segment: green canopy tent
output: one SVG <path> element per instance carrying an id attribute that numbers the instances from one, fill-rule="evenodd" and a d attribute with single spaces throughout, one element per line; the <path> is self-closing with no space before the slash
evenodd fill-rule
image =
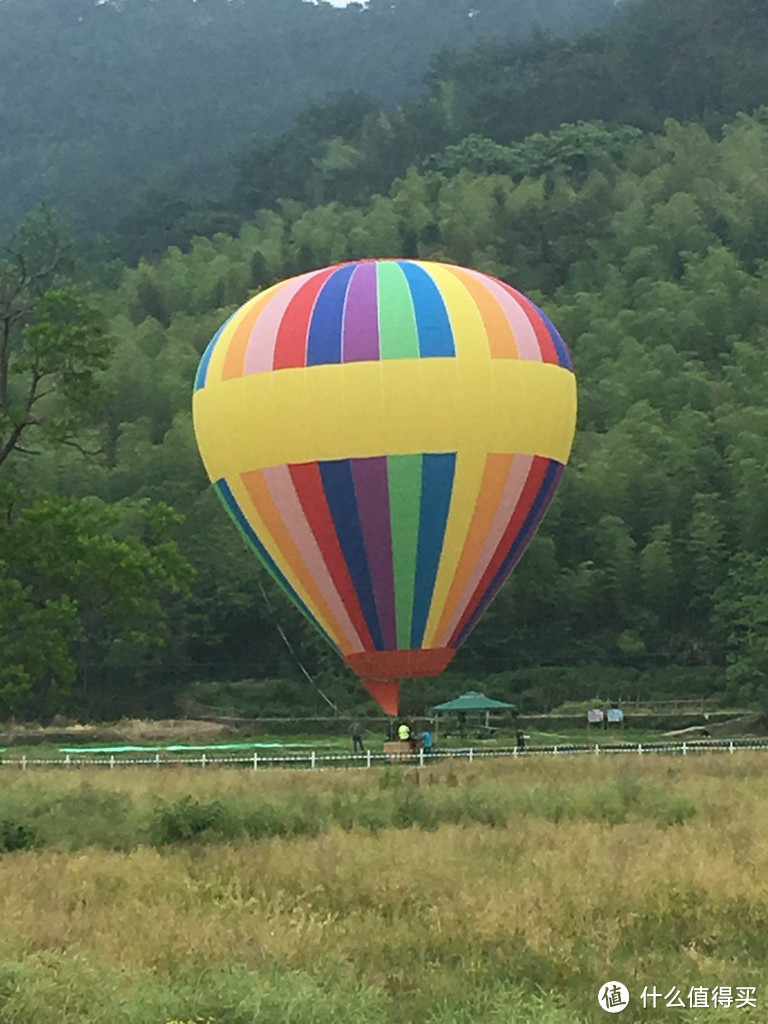
<path id="1" fill-rule="evenodd" d="M 491 711 L 500 710 L 509 710 L 516 712 L 518 708 L 514 704 L 490 698 L 478 691 L 467 691 L 467 692 L 450 701 L 428 708 L 428 713 L 437 715 L 444 712 L 460 714 L 468 712 L 485 712 L 485 727 L 489 728 L 489 716 Z"/>

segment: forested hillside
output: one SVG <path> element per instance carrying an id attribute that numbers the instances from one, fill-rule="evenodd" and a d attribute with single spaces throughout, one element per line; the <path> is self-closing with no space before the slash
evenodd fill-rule
<path id="1" fill-rule="evenodd" d="M 535 23 L 559 36 L 605 21 L 613 9 L 611 0 L 387 0 L 340 9 L 296 0 L 3 0 L 0 4 L 0 190 L 0 231 L 7 232 L 38 200 L 50 199 L 73 220 L 79 232 L 108 232 L 117 218 L 150 189 L 197 197 L 231 185 L 233 156 L 245 150 L 254 136 L 272 136 L 310 102 L 321 102 L 348 89 L 363 90 L 388 107 L 419 91 L 430 58 L 445 47 L 461 50 L 482 38 L 524 37 Z"/>
<path id="2" fill-rule="evenodd" d="M 520 138 L 495 135 L 476 117 L 463 122 L 462 134 L 420 156 L 385 186 L 299 194 L 262 204 L 235 232 L 199 237 L 135 267 L 82 261 L 49 211 L 39 211 L 13 240 L 0 273 L 0 486 L 5 513 L 0 528 L 0 636 L 0 713 L 47 716 L 58 710 L 90 716 L 169 712 L 186 693 L 210 699 L 212 683 L 249 680 L 238 696 L 248 710 L 273 713 L 321 711 L 324 699 L 302 674 L 299 659 L 325 694 L 341 708 L 366 707 L 358 684 L 249 557 L 206 481 L 192 437 L 189 396 L 198 358 L 219 324 L 252 293 L 287 275 L 349 258 L 397 255 L 463 263 L 511 282 L 544 307 L 572 349 L 581 404 L 575 451 L 554 501 L 528 552 L 458 656 L 451 678 L 406 685 L 405 704 L 416 709 L 470 680 L 533 709 L 566 697 L 701 692 L 762 706 L 768 701 L 768 417 L 764 399 L 768 359 L 768 112 L 759 106 L 763 71 L 750 57 L 766 19 L 761 4 L 697 0 L 713 27 L 738 5 L 743 18 L 723 44 L 732 54 L 704 123 L 663 119 L 660 99 L 648 124 L 579 120 Z M 467 81 L 460 95 L 465 108 L 507 111 L 492 62 L 482 83 Z M 438 114 L 446 94 L 439 90 L 386 116 L 401 126 Z M 657 0 L 645 0 L 632 14 L 639 43 L 662 12 Z M 334 132 L 312 144 L 350 156 Z M 652 107 L 648 81 L 634 96 L 634 109 Z M 676 18 L 691 10 L 692 0 L 665 4 Z M 692 38 L 686 61 L 701 60 L 703 41 Z"/>

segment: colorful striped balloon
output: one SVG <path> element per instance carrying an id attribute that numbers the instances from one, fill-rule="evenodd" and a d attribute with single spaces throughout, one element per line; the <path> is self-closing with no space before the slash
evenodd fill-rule
<path id="1" fill-rule="evenodd" d="M 385 709 L 397 714 L 398 679 L 437 674 L 445 668 L 523 552 L 543 516 L 569 456 L 575 427 L 576 385 L 568 350 L 547 316 L 514 288 L 486 275 L 457 266 L 404 260 L 365 260 L 322 269 L 276 284 L 242 306 L 217 333 L 199 362 L 193 406 L 195 433 L 207 471 L 235 522 L 278 583 L 327 636 Z"/>

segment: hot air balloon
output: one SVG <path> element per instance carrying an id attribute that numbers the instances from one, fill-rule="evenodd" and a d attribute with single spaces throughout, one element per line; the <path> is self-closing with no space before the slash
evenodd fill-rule
<path id="1" fill-rule="evenodd" d="M 349 262 L 291 278 L 265 290 L 236 311 L 212 339 L 198 367 L 193 404 L 194 429 L 205 468 L 231 516 L 275 580 L 321 630 L 387 713 L 398 714 L 399 680 L 442 673 L 514 566 L 540 523 L 569 456 L 575 427 L 576 385 L 568 349 L 547 316 L 511 286 L 474 270 L 440 263 L 393 259 Z"/>

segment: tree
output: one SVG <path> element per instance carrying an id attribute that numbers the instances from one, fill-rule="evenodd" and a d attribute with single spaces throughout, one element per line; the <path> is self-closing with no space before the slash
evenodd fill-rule
<path id="1" fill-rule="evenodd" d="M 76 445 L 74 434 L 84 415 L 92 406 L 98 391 L 97 372 L 106 366 L 109 348 L 100 313 L 75 291 L 66 277 L 75 260 L 72 243 L 51 211 L 44 207 L 28 218 L 7 247 L 8 257 L 0 262 L 0 468 L 15 451 L 29 452 L 27 445 L 43 437 Z"/>
<path id="2" fill-rule="evenodd" d="M 170 534 L 181 518 L 166 505 L 137 502 L 111 506 L 97 499 L 74 500 L 43 494 L 28 505 L 8 508 L 5 527 L 0 531 L 0 564 L 4 570 L 0 596 L 0 634 L 4 656 L 0 671 L 0 711 L 44 717 L 66 709 L 72 688 L 81 711 L 115 708 L 141 675 L 137 668 L 144 650 L 166 642 L 165 610 L 169 599 L 187 592 L 193 571 Z M 95 686 L 93 667 L 107 662 L 115 672 L 121 666 L 131 670 L 114 693 L 109 685 Z"/>
<path id="3" fill-rule="evenodd" d="M 763 707 L 768 706 L 768 556 L 759 557 L 742 552 L 733 559 L 726 581 L 716 594 L 715 617 L 726 637 L 728 666 L 726 673 L 731 699 L 744 703 L 759 701 Z"/>

